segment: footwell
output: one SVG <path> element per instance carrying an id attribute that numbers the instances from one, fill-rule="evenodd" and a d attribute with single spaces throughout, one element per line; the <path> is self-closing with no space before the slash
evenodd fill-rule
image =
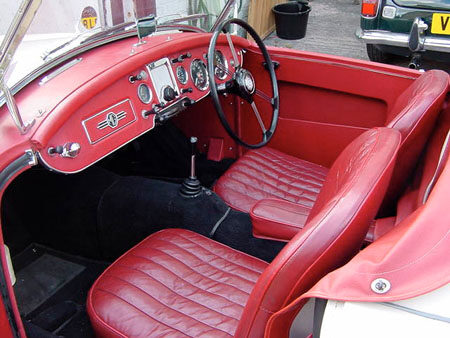
<path id="1" fill-rule="evenodd" d="M 53 336 L 80 337 L 80 332 L 84 338 L 94 336 L 85 310 L 85 303 L 88 290 L 95 280 L 109 263 L 90 260 L 56 251 L 37 244 L 33 244 L 12 259 L 16 272 L 17 281 L 14 287 L 17 302 L 28 336 L 33 337 L 49 337 Z"/>

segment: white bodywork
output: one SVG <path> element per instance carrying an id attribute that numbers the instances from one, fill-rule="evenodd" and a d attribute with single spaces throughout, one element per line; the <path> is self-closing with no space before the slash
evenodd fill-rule
<path id="1" fill-rule="evenodd" d="M 337 338 L 341 337 L 350 338 L 363 337 L 367 338 L 394 337 L 435 337 L 450 337 L 450 283 L 445 286 L 428 294 L 406 300 L 386 303 L 354 302 L 346 302 L 329 300 L 326 307 L 321 328 L 321 338 Z"/>

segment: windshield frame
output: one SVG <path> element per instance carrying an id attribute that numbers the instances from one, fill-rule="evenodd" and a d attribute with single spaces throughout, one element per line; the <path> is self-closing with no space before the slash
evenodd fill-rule
<path id="1" fill-rule="evenodd" d="M 119 40 L 135 36 L 137 36 L 136 22 L 128 22 L 98 32 L 86 37 L 79 45 L 48 60 L 8 88 L 12 96 L 16 94 L 31 82 L 48 71 L 69 60 L 85 52 L 97 47 Z M 191 20 L 192 16 L 189 15 L 173 19 L 157 25 L 157 32 L 175 30 L 202 33 L 208 32 L 198 27 L 186 24 L 182 24 L 183 21 Z M 214 30 L 218 24 L 227 18 L 236 3 L 236 0 L 228 0 L 225 4 L 210 31 Z M 0 96 L 0 108 L 6 103 L 6 96 L 3 92 Z M 40 4 L 42 0 L 24 0 L 34 4 Z M 25 29 L 24 35 L 29 27 L 30 22 L 26 27 L 20 26 Z M 11 60 L 18 46 L 18 44 L 12 52 Z M 4 75 L 8 72 L 8 67 L 5 68 Z M 97 35 L 100 38 L 92 38 Z"/>

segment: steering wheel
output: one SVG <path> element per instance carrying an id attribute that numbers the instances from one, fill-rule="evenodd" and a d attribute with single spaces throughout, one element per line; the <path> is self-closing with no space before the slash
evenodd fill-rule
<path id="1" fill-rule="evenodd" d="M 259 148 L 267 144 L 273 136 L 278 122 L 279 110 L 279 97 L 277 81 L 273 64 L 266 48 L 260 37 L 251 26 L 244 21 L 236 18 L 232 18 L 218 25 L 214 32 L 210 41 L 207 58 L 208 64 L 208 74 L 210 86 L 210 91 L 216 111 L 222 124 L 227 132 L 235 141 L 244 146 L 250 148 Z M 272 97 L 257 89 L 254 79 L 250 71 L 246 70 L 239 62 L 238 56 L 230 35 L 227 31 L 225 34 L 233 57 L 233 65 L 236 71 L 232 74 L 226 67 L 215 61 L 215 48 L 218 37 L 225 27 L 231 24 L 237 24 L 250 34 L 262 52 L 271 81 L 273 93 Z M 242 140 L 231 127 L 225 116 L 219 97 L 223 93 L 235 93 L 250 104 L 258 122 L 262 132 L 262 140 L 258 143 L 254 144 L 250 144 Z M 266 128 L 254 100 L 255 94 L 261 97 L 270 103 L 272 107 L 272 116 L 269 129 Z M 225 83 L 217 84 L 215 81 L 215 67 L 219 67 L 220 71 L 232 75 L 232 79 Z"/>

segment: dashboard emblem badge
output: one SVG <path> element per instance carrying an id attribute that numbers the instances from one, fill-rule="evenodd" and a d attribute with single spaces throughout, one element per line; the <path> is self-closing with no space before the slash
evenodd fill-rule
<path id="1" fill-rule="evenodd" d="M 118 123 L 118 119 L 116 114 L 111 112 L 112 113 L 108 113 L 106 117 L 107 124 L 112 128 L 113 128 L 117 127 Z"/>
<path id="2" fill-rule="evenodd" d="M 122 111 L 116 114 L 113 112 L 109 112 L 106 116 L 105 120 L 101 121 L 103 122 L 98 123 L 97 128 L 101 130 L 107 127 L 109 127 L 113 129 L 117 127 L 119 123 L 120 120 L 126 117 L 126 111 Z"/>

